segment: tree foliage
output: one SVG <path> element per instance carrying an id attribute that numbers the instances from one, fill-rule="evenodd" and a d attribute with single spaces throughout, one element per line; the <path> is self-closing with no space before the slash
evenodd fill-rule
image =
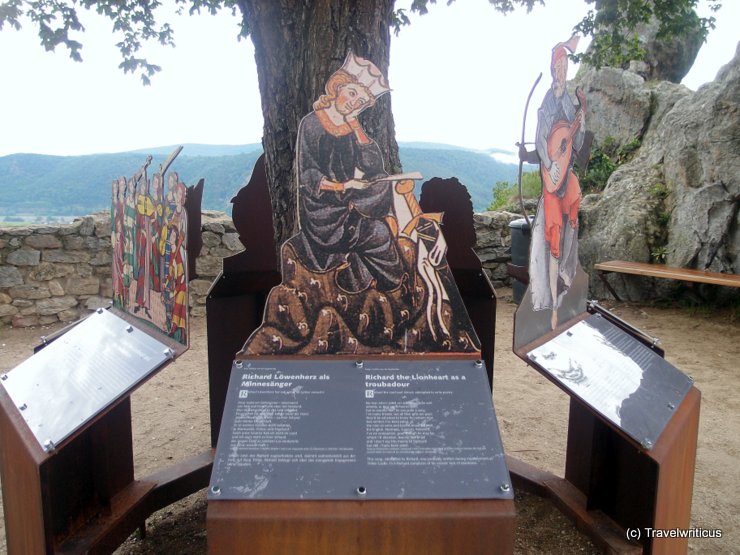
<path id="1" fill-rule="evenodd" d="M 78 8 L 94 11 L 111 20 L 113 33 L 119 39 L 116 45 L 121 52 L 122 60 L 119 66 L 124 72 L 139 74 L 144 84 L 149 84 L 151 77 L 162 68 L 140 55 L 143 45 L 150 40 L 165 45 L 174 45 L 174 31 L 170 23 L 158 20 L 158 10 L 163 4 L 157 0 L 144 0 L 125 2 L 114 0 L 95 1 L 89 0 L 7 0 L 0 4 L 0 31 L 7 26 L 19 30 L 25 16 L 37 29 L 41 45 L 48 51 L 64 46 L 73 60 L 82 61 L 82 43 L 75 37 L 85 30 L 78 16 Z M 604 65 L 621 66 L 625 60 L 641 59 L 644 54 L 639 45 L 635 31 L 636 27 L 655 18 L 660 24 L 658 38 L 666 38 L 690 32 L 699 32 L 703 39 L 714 26 L 715 17 L 699 18 L 694 10 L 700 0 L 585 0 L 594 6 L 574 28 L 583 35 L 593 37 L 589 52 L 574 55 L 575 59 L 597 67 Z M 243 0 L 175 0 L 178 14 L 186 10 L 191 14 L 205 12 L 213 14 L 225 9 L 241 16 L 239 38 L 250 36 L 253 26 Z M 519 6 L 529 11 L 537 4 L 544 4 L 546 0 L 488 0 L 495 10 L 507 14 Z M 407 10 L 400 8 L 393 11 L 389 24 L 397 34 L 410 20 Z M 410 11 L 423 15 L 436 0 L 412 0 Z M 721 3 L 715 0 L 708 4 L 714 12 L 721 7 Z"/>
<path id="2" fill-rule="evenodd" d="M 584 36 L 591 36 L 592 40 L 589 51 L 572 56 L 577 61 L 581 61 L 597 68 L 604 66 L 621 67 L 631 60 L 644 60 L 645 52 L 640 45 L 637 29 L 655 19 L 658 24 L 657 40 L 666 40 L 672 37 L 698 34 L 704 42 L 709 31 L 715 27 L 715 17 L 700 18 L 694 11 L 700 0 L 585 0 L 594 6 L 575 27 L 576 31 Z M 715 12 L 722 6 L 720 1 L 710 1 L 709 8 Z"/>
<path id="3" fill-rule="evenodd" d="M 254 0 L 175 0 L 173 5 L 180 11 L 215 13 L 227 9 L 239 18 L 240 37 L 250 36 L 254 46 L 264 121 L 263 144 L 273 212 L 279 215 L 275 220 L 275 242 L 279 245 L 296 231 L 296 184 L 293 168 L 298 122 L 311 108 L 312 103 L 323 91 L 325 79 L 336 69 L 350 49 L 360 56 L 373 60 L 382 72 L 387 74 L 390 58 L 390 33 L 409 23 L 408 13 L 395 7 L 395 0 L 326 0 L 322 1 Z M 78 38 L 84 30 L 77 10 L 93 11 L 110 19 L 122 58 L 121 69 L 139 75 L 146 85 L 160 68 L 141 54 L 144 43 L 155 41 L 165 45 L 173 44 L 174 32 L 166 17 L 163 3 L 158 0 L 0 0 L 0 31 L 7 26 L 18 29 L 29 21 L 38 32 L 42 44 L 48 51 L 63 45 L 74 60 L 82 60 L 82 45 Z M 626 42 L 619 40 L 653 13 L 663 24 L 661 33 L 677 33 L 689 19 L 698 0 L 586 0 L 596 5 L 578 26 L 583 33 L 594 37 L 596 53 L 600 51 L 598 37 L 611 33 L 611 38 L 602 42 L 606 50 L 622 47 Z M 385 157 L 385 167 L 393 174 L 401 169 L 390 102 L 387 95 L 380 98 L 373 109 L 362 114 L 362 124 L 379 145 Z M 530 9 L 546 0 L 488 0 L 494 9 L 506 14 L 516 8 Z M 435 0 L 413 0 L 409 11 L 424 14 Z M 712 26 L 713 19 L 702 20 L 707 30 Z"/>
<path id="4" fill-rule="evenodd" d="M 41 44 L 48 52 L 63 44 L 67 49 L 71 58 L 76 61 L 82 61 L 82 43 L 75 39 L 76 34 L 85 30 L 78 16 L 78 7 L 92 11 L 111 19 L 113 34 L 120 39 L 116 44 L 123 58 L 119 66 L 125 73 L 138 73 L 144 84 L 149 84 L 152 76 L 162 69 L 138 54 L 146 42 L 154 41 L 164 45 L 174 46 L 174 30 L 168 22 L 157 20 L 157 10 L 162 4 L 157 0 L 145 0 L 126 2 L 115 0 L 94 1 L 90 0 L 61 0 L 57 1 L 39 0 L 8 0 L 0 4 L 0 32 L 7 25 L 17 30 L 21 28 L 24 16 L 37 27 Z M 176 0 L 178 14 L 189 4 L 189 14 L 198 13 L 202 10 L 214 13 L 222 9 L 230 9 L 235 13 L 237 4 L 232 0 Z M 245 37 L 247 29 L 241 32 Z"/>
<path id="5" fill-rule="evenodd" d="M 492 190 L 493 198 L 486 210 L 491 211 L 501 210 L 517 202 L 519 195 L 519 188 L 517 182 L 505 181 L 497 181 Z M 522 172 L 522 197 L 525 199 L 536 199 L 540 197 L 542 192 L 542 183 L 539 171 L 534 171 Z"/>

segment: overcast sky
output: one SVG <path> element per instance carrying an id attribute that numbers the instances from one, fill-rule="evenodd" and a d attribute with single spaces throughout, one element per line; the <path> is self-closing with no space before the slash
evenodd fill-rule
<path id="1" fill-rule="evenodd" d="M 94 14 L 84 14 L 83 63 L 72 62 L 63 48 L 48 54 L 39 44 L 31 23 L 18 32 L 6 28 L 0 34 L 1 111 L 0 156 L 19 152 L 67 155 L 113 152 L 184 143 L 227 144 L 260 143 L 262 120 L 252 42 L 236 40 L 238 19 L 227 13 L 175 19 L 176 49 L 147 45 L 144 55 L 164 68 L 146 88 L 136 76 L 123 74 L 110 23 Z M 584 16 L 587 6 L 579 0 L 547 0 L 547 7 L 502 17 L 484 0 L 458 0 L 449 6 L 441 0 L 424 16 L 412 15 L 412 24 L 392 39 L 389 79 L 398 141 L 438 142 L 480 149 L 495 147 L 511 148 L 520 135 L 525 99 L 539 71 L 546 74 L 531 102 L 534 109 L 546 91 L 550 47 L 569 36 L 573 25 Z M 684 84 L 693 89 L 714 78 L 719 68 L 732 59 L 739 38 L 735 22 L 740 21 L 740 0 L 725 0 L 716 25 Z M 410 1 L 398 0 L 397 8 Z M 529 116 L 531 130 L 536 118 Z"/>

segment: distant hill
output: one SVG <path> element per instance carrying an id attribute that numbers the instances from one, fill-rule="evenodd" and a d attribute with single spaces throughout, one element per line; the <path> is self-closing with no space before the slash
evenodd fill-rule
<path id="1" fill-rule="evenodd" d="M 250 153 L 257 151 L 259 156 L 262 150 L 262 146 L 260 142 L 243 145 L 222 145 L 188 144 L 164 146 L 149 148 L 138 149 L 130 152 L 156 156 L 167 156 L 171 153 L 179 146 L 184 147 L 178 158 L 185 156 L 212 156 L 216 157 L 236 155 Z"/>
<path id="2" fill-rule="evenodd" d="M 474 210 L 478 212 L 485 210 L 492 202 L 492 189 L 497 181 L 515 181 L 517 173 L 518 166 L 501 162 L 484 153 L 462 149 L 451 150 L 443 148 L 410 148 L 400 143 L 399 153 L 403 167 L 406 171 L 416 170 L 420 171 L 426 180 L 435 177 L 446 178 L 455 177 L 468 188 L 473 204 Z"/>
<path id="3" fill-rule="evenodd" d="M 25 219 L 36 216 L 77 216 L 107 209 L 110 203 L 111 183 L 114 178 L 131 175 L 142 165 L 149 154 L 153 156 L 152 168 L 157 168 L 175 148 L 166 146 L 121 153 L 77 156 L 54 156 L 31 154 L 17 154 L 0 157 L 0 218 L 22 215 Z M 513 181 L 516 177 L 517 165 L 498 162 L 490 154 L 451 146 L 426 143 L 400 143 L 400 158 L 406 171 L 420 171 L 426 180 L 432 177 L 456 177 L 469 188 L 475 211 L 483 211 L 492 201 L 492 187 L 498 181 Z M 261 152 L 261 144 L 235 145 L 195 145 L 187 145 L 171 167 L 171 171 L 176 171 L 187 185 L 195 184 L 200 177 L 205 178 L 203 208 L 230 212 L 230 200 L 248 180 L 254 165 Z"/>

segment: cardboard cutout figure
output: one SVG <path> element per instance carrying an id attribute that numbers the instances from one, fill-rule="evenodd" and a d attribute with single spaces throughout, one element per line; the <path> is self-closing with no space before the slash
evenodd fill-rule
<path id="1" fill-rule="evenodd" d="M 112 227 L 111 238 L 113 250 L 113 302 L 115 307 L 153 325 L 183 345 L 188 345 L 187 326 L 187 256 L 186 252 L 187 220 L 184 208 L 187 188 L 174 171 L 167 176 L 167 192 L 164 187 L 166 169 L 153 175 L 150 187 L 147 171 L 151 158 L 131 179 L 122 178 L 113 181 L 113 197 L 111 217 Z"/>
<path id="2" fill-rule="evenodd" d="M 423 214 L 413 194 L 413 179 L 422 177 L 418 174 L 387 175 L 379 146 L 364 132 L 357 116 L 390 90 L 387 81 L 374 64 L 350 53 L 341 68 L 328 79 L 324 93 L 314 104 L 314 110 L 300 122 L 297 144 L 299 231 L 282 246 L 282 283 L 270 292 L 262 326 L 247 340 L 242 353 L 249 355 L 288 354 L 462 352 L 475 352 L 480 346 L 466 313 L 451 310 L 450 295 L 459 296 L 445 258 L 446 244 L 440 230 L 441 214 Z"/>
<path id="3" fill-rule="evenodd" d="M 585 130 L 586 98 L 580 90 L 576 90 L 577 103 L 573 101 L 566 88 L 568 53 L 574 52 L 579 38 L 575 35 L 567 41 L 553 47 L 550 67 L 552 82 L 538 111 L 538 123 L 535 142 L 536 150 L 531 152 L 520 148 L 520 158 L 531 163 L 539 163 L 543 189 L 532 230 L 529 270 L 530 284 L 522 304 L 536 311 L 549 311 L 548 325 L 544 332 L 555 329 L 559 323 L 567 319 L 559 311 L 566 302 L 566 297 L 577 278 L 588 280 L 579 265 L 577 244 L 578 230 L 578 212 L 581 200 L 580 182 L 572 169 L 575 159 L 587 159 L 590 143 Z M 585 303 L 586 290 L 579 286 L 577 295 Z"/>

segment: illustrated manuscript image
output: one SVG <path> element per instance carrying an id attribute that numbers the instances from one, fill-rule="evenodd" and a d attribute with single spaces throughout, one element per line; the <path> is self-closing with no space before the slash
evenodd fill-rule
<path id="1" fill-rule="evenodd" d="M 113 260 L 113 303 L 115 307 L 155 326 L 170 337 L 187 346 L 188 292 L 187 257 L 186 249 L 187 221 L 184 210 L 186 187 L 174 171 L 168 174 L 154 173 L 150 181 L 147 175 L 148 163 L 132 177 L 114 180 L 112 186 L 113 200 L 111 209 Z"/>
<path id="2" fill-rule="evenodd" d="M 350 53 L 341 68 L 331 75 L 313 110 L 300 123 L 297 142 L 297 164 L 299 232 L 284 244 L 281 251 L 282 283 L 270 292 L 263 323 L 244 344 L 243 355 L 459 352 L 478 352 L 479 343 L 463 305 L 445 257 L 447 246 L 441 230 L 442 213 L 424 214 L 413 195 L 414 180 L 422 177 L 417 173 L 390 175 L 384 170 L 383 155 L 377 143 L 366 134 L 357 116 L 390 90 L 386 78 L 372 62 Z"/>

